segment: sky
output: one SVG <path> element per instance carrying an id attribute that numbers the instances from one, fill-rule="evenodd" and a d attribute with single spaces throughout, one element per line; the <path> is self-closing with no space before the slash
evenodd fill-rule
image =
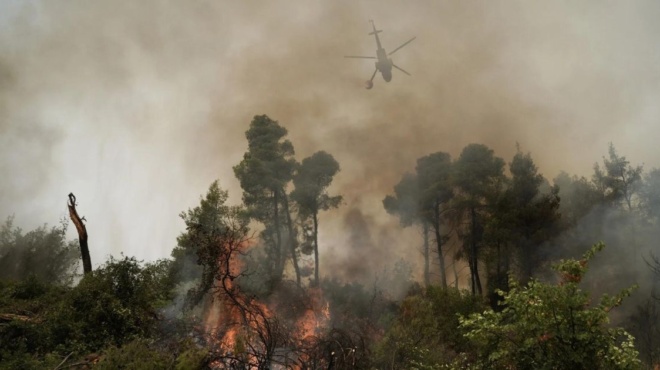
<path id="1" fill-rule="evenodd" d="M 385 259 L 406 258 L 418 263 L 421 238 L 414 230 L 401 230 L 396 219 L 385 212 L 381 202 L 406 171 L 413 171 L 417 158 L 441 150 L 456 158 L 469 143 L 483 143 L 509 163 L 519 143 L 522 152 L 530 152 L 541 173 L 550 180 L 561 171 L 589 177 L 594 163 L 601 160 L 611 141 L 622 155 L 648 169 L 660 166 L 660 104 L 660 3 L 656 1 L 383 1 L 148 1 L 141 2 L 0 0 L 0 218 L 14 215 L 16 224 L 28 229 L 47 223 L 52 226 L 67 217 L 66 198 L 71 191 L 78 197 L 78 212 L 86 217 L 93 265 L 120 253 L 149 261 L 168 256 L 184 226 L 178 214 L 196 205 L 213 180 L 218 179 L 234 205 L 241 202 L 241 190 L 232 170 L 248 147 L 244 135 L 253 116 L 266 114 L 288 129 L 298 161 L 321 149 L 333 154 L 342 168 L 329 191 L 345 196 L 341 208 L 323 213 L 320 219 L 321 274 L 338 274 L 366 278 L 385 266 Z M 383 46 L 389 51 L 416 35 L 416 40 L 392 56 L 395 63 L 411 73 L 410 77 L 396 71 L 389 84 L 376 75 L 372 91 L 363 87 L 374 68 L 371 60 L 345 59 L 344 55 L 373 55 L 376 47 L 370 32 L 370 18 L 378 25 Z M 70 238 L 77 237 L 71 225 Z"/>

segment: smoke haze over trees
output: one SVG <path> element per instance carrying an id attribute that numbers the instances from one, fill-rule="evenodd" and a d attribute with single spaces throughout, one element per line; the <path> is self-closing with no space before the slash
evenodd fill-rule
<path id="1" fill-rule="evenodd" d="M 151 260 L 166 256 L 182 227 L 176 215 L 195 201 L 216 177 L 236 202 L 242 194 L 231 169 L 245 153 L 244 124 L 262 112 L 285 124 L 300 160 L 321 149 L 333 154 L 343 170 L 329 191 L 343 195 L 348 206 L 329 211 L 318 243 L 340 263 L 320 267 L 325 272 L 350 263 L 350 240 L 337 232 L 357 207 L 373 235 L 384 234 L 398 223 L 381 208 L 381 201 L 404 172 L 413 169 L 416 159 L 441 149 L 456 158 L 467 143 L 484 143 L 504 159 L 512 158 L 517 141 L 525 151 L 531 151 L 542 174 L 552 180 L 560 171 L 590 177 L 591 166 L 612 140 L 631 162 L 657 168 L 657 136 L 658 57 L 656 52 L 658 4 L 653 1 L 635 1 L 634 5 L 558 2 L 539 4 L 448 3 L 424 2 L 414 8 L 393 3 L 336 1 L 297 6 L 294 13 L 287 5 L 224 2 L 174 5 L 151 1 L 128 5 L 78 2 L 61 7 L 44 1 L 20 2 L 6 0 L 0 16 L 0 125 L 2 134 L 0 206 L 15 214 L 17 224 L 33 229 L 44 220 L 60 219 L 60 194 L 74 191 L 83 206 L 99 205 L 86 212 L 87 220 L 105 220 L 93 231 L 99 256 L 124 252 Z M 378 82 L 371 92 L 361 87 L 372 71 L 372 63 L 347 61 L 342 55 L 373 50 L 367 19 L 376 20 L 385 47 L 391 48 L 415 35 L 418 39 L 394 60 L 406 66 L 413 76 L 395 75 L 391 83 Z M 418 234 L 412 229 L 404 236 L 388 235 L 388 251 L 407 258 L 409 251 L 395 247 Z M 138 210 L 142 216 L 138 225 L 128 222 Z M 370 276 L 384 265 L 374 262 Z M 165 186 L 154 192 L 154 179 Z M 131 207 L 119 206 L 129 196 Z"/>

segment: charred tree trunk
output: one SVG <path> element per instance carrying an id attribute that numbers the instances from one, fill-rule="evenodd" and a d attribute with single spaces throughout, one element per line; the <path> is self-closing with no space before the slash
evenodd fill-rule
<path id="1" fill-rule="evenodd" d="M 283 203 L 284 205 L 284 210 L 286 214 L 289 237 L 290 252 L 293 265 L 296 276 L 296 282 L 300 287 L 301 281 L 301 277 L 296 255 L 297 241 L 295 233 L 294 234 L 293 224 L 288 204 L 288 198 L 283 191 L 284 199 Z"/>
<path id="2" fill-rule="evenodd" d="M 90 254 L 88 244 L 88 236 L 87 231 L 85 225 L 83 221 L 79 216 L 76 209 L 76 199 L 75 194 L 71 193 L 68 195 L 69 199 L 68 205 L 69 213 L 70 217 L 75 226 L 78 233 L 81 253 L 81 257 L 83 262 L 83 268 L 84 274 L 88 274 L 92 272 L 92 266 Z"/>
<path id="3" fill-rule="evenodd" d="M 424 243 L 423 247 L 424 265 L 424 283 L 426 287 L 430 287 L 430 271 L 429 248 L 429 239 L 428 235 L 429 231 L 428 222 L 423 220 L 423 229 Z"/>

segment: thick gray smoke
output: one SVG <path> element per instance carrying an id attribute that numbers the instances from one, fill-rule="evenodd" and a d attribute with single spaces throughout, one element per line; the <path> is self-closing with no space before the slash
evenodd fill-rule
<path id="1" fill-rule="evenodd" d="M 0 0 L 0 217 L 16 213 L 16 223 L 31 227 L 65 216 L 66 195 L 73 191 L 79 199 L 79 212 L 87 217 L 93 263 L 99 263 L 109 254 L 123 253 L 149 259 L 167 256 L 183 226 L 177 214 L 194 205 L 216 177 L 237 204 L 242 194 L 232 171 L 247 147 L 244 134 L 254 114 L 267 114 L 288 128 L 299 159 L 321 149 L 333 154 L 343 167 L 330 191 L 344 195 L 346 204 L 342 208 L 321 214 L 322 273 L 369 275 L 383 268 L 383 257 L 393 261 L 404 256 L 418 261 L 419 234 L 413 231 L 399 232 L 398 220 L 384 212 L 381 201 L 405 171 L 413 170 L 416 158 L 440 150 L 456 155 L 470 142 L 484 143 L 509 162 L 518 141 L 532 156 L 547 179 L 562 171 L 586 175 L 612 142 L 632 162 L 658 167 L 660 54 L 658 48 L 660 4 L 656 1 L 523 2 L 463 2 L 327 1 L 302 3 L 242 1 L 161 2 L 70 1 L 66 2 Z M 369 18 L 376 21 L 385 48 L 391 50 L 414 35 L 418 39 L 391 57 L 413 77 L 396 72 L 388 85 L 377 75 L 373 91 L 362 88 L 373 71 L 372 61 L 341 58 L 347 54 L 374 54 L 375 44 L 369 33 Z M 367 271 L 354 270 L 363 262 Z"/>

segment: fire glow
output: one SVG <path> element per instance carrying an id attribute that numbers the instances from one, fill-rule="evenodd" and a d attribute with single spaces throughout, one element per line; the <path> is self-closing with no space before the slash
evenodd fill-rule
<path id="1" fill-rule="evenodd" d="M 218 267 L 213 295 L 205 305 L 204 324 L 206 335 L 216 350 L 219 360 L 214 363 L 214 369 L 257 369 L 264 368 L 301 369 L 312 360 L 310 350 L 315 349 L 320 337 L 327 333 L 330 322 L 330 304 L 323 297 L 322 290 L 317 287 L 304 287 L 285 285 L 287 289 L 278 289 L 279 293 L 272 294 L 265 303 L 244 293 L 234 281 L 241 274 L 242 264 L 239 258 L 250 245 L 244 240 L 229 242 L 225 241 L 218 262 Z"/>

